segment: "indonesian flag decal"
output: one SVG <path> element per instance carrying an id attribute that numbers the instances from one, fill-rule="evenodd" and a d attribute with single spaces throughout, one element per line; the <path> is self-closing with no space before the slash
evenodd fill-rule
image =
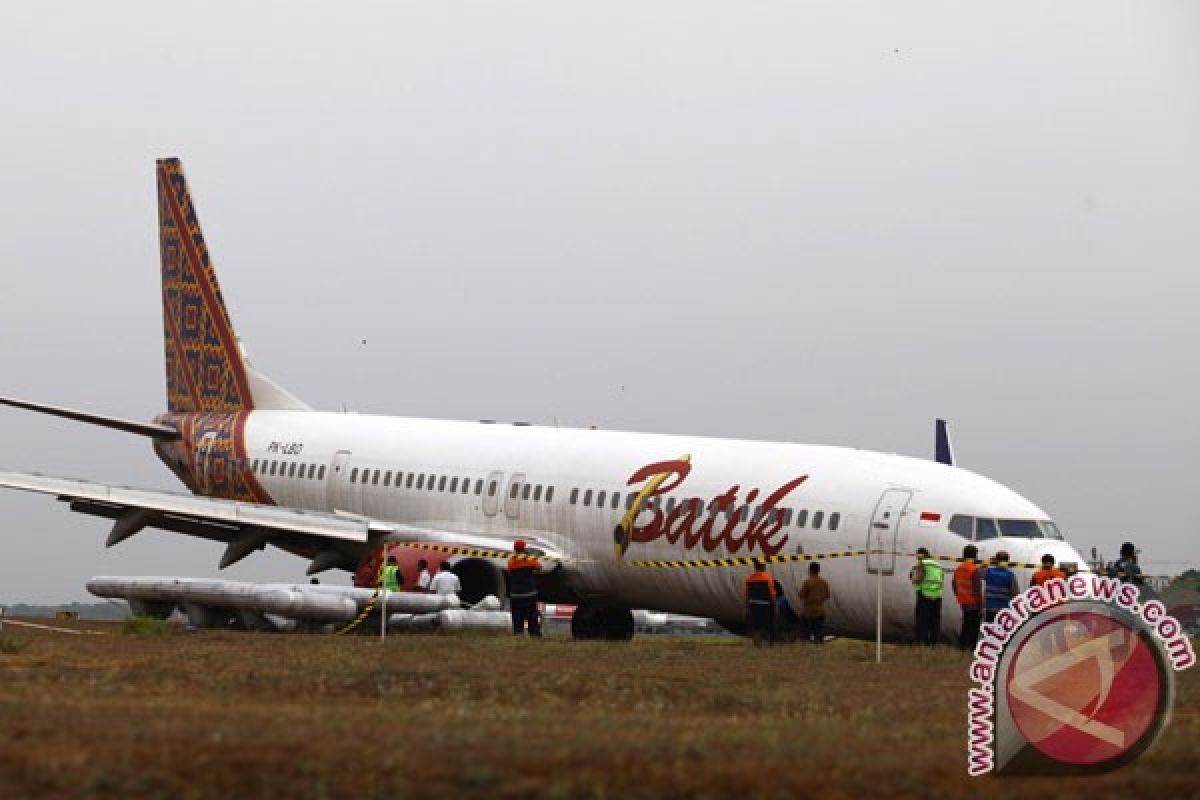
<path id="1" fill-rule="evenodd" d="M 935 527 L 941 522 L 941 514 L 937 512 L 931 512 L 925 511 L 920 514 L 919 521 L 919 525 L 922 527 Z"/>

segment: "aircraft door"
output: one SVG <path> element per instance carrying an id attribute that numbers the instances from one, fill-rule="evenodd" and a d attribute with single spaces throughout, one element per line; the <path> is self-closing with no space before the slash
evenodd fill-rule
<path id="1" fill-rule="evenodd" d="M 505 494 L 504 507 L 505 514 L 509 519 L 516 520 L 519 516 L 522 490 L 527 476 L 523 473 L 514 473 L 511 477 Z"/>
<path id="2" fill-rule="evenodd" d="M 196 458 L 197 483 L 202 494 L 209 494 L 213 482 L 210 473 L 211 468 L 210 459 L 213 446 L 217 438 L 217 432 L 208 432 L 203 435 L 197 447 Z"/>
<path id="3" fill-rule="evenodd" d="M 359 513 L 361 506 L 361 484 L 351 480 L 352 474 L 357 471 L 351 469 L 350 464 L 352 453 L 347 450 L 339 450 L 335 454 L 331 464 L 326 484 L 326 505 L 329 510 L 339 510 Z"/>
<path id="4" fill-rule="evenodd" d="M 492 471 L 487 477 L 483 490 L 482 507 L 486 516 L 494 516 L 498 513 L 499 505 L 499 498 L 503 485 L 503 472 L 499 471 Z"/>
<path id="5" fill-rule="evenodd" d="M 903 514 L 913 494 L 912 490 L 898 489 L 888 489 L 881 495 L 871 519 L 867 535 L 866 548 L 868 552 L 866 559 L 867 573 L 891 575 L 895 573 L 897 537 Z"/>

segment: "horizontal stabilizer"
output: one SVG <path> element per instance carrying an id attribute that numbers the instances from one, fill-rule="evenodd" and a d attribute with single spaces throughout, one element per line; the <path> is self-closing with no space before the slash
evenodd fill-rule
<path id="1" fill-rule="evenodd" d="M 174 440 L 180 437 L 179 431 L 170 426 L 153 423 L 140 422 L 123 418 L 106 416 L 59 406 L 31 402 L 9 397 L 0 397 L 1 404 L 70 419 L 77 421 L 164 440 Z"/>

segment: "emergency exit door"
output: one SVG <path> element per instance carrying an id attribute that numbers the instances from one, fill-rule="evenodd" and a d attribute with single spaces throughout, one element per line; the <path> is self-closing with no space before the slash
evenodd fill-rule
<path id="1" fill-rule="evenodd" d="M 326 485 L 326 499 L 327 507 L 330 511 L 339 510 L 355 513 L 361 513 L 361 483 L 352 479 L 352 473 L 358 472 L 350 468 L 351 451 L 339 450 L 335 454 L 329 469 Z"/>
<path id="2" fill-rule="evenodd" d="M 888 489 L 881 495 L 871 519 L 866 542 L 867 555 L 866 559 L 867 573 L 891 575 L 895 572 L 896 561 L 897 539 L 903 515 L 911 499 L 913 491 L 904 489 Z"/>

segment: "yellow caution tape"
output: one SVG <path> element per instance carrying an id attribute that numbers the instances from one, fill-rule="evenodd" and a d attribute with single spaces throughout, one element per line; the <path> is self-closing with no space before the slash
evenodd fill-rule
<path id="1" fill-rule="evenodd" d="M 377 575 L 375 590 L 368 602 L 360 613 L 348 624 L 335 632 L 335 635 L 343 635 L 356 629 L 373 611 L 383 589 L 383 578 L 386 565 L 386 546 L 381 549 L 379 569 Z"/>
<path id="2" fill-rule="evenodd" d="M 521 552 L 440 544 L 415 542 L 393 542 L 388 545 L 455 555 L 462 555 L 479 558 L 500 559 L 514 559 L 534 561 L 547 560 L 565 563 L 572 563 L 574 559 L 547 555 L 539 556 L 526 552 Z"/>

